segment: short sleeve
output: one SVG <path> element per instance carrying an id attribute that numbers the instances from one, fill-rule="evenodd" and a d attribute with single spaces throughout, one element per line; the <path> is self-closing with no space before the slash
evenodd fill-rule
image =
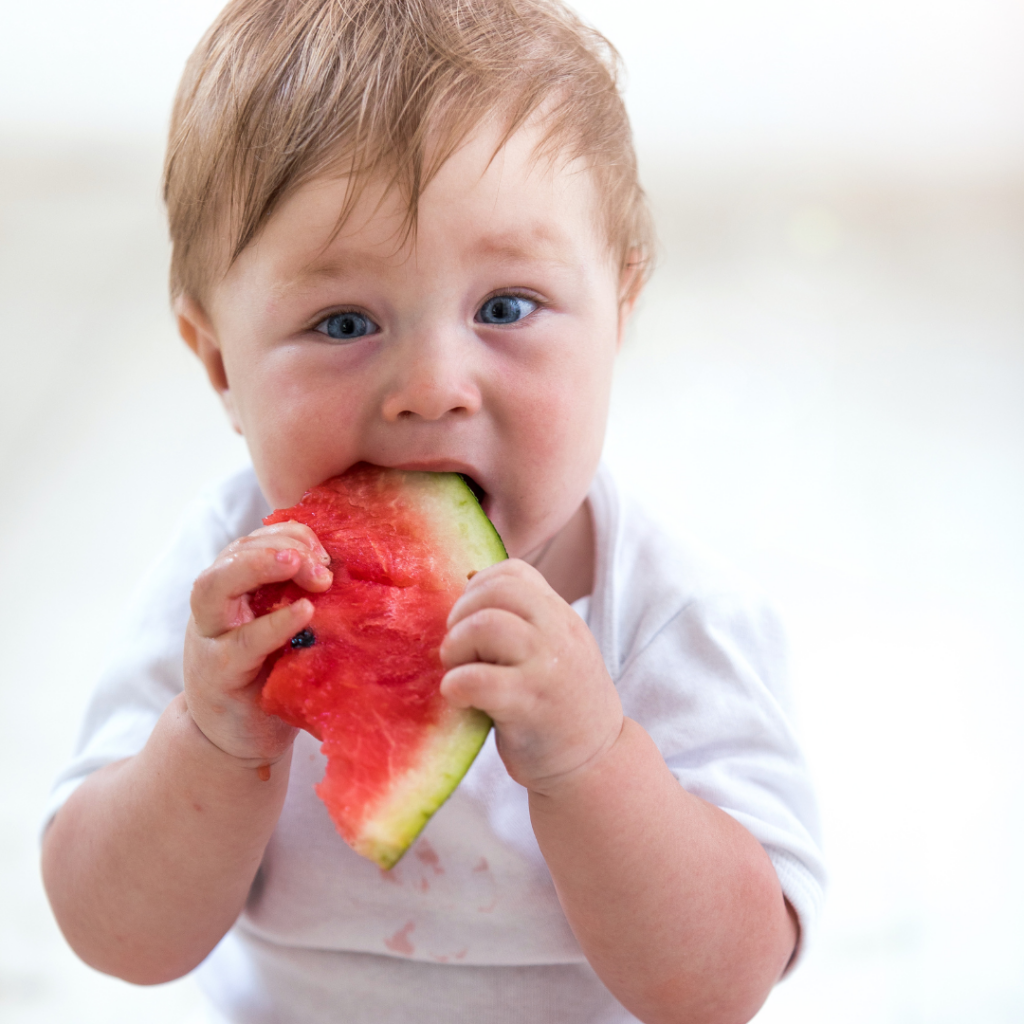
<path id="1" fill-rule="evenodd" d="M 779 621 L 768 608 L 734 594 L 699 595 L 685 604 L 626 663 L 617 684 L 626 713 L 640 722 L 654 739 L 672 772 L 686 790 L 718 806 L 746 827 L 765 849 L 778 874 L 782 889 L 800 919 L 802 950 L 820 912 L 825 884 L 817 807 L 809 773 L 788 716 L 784 648 Z"/>
<path id="2" fill-rule="evenodd" d="M 201 495 L 186 509 L 175 535 L 133 595 L 128 613 L 114 640 L 111 655 L 89 701 L 71 761 L 58 776 L 44 811 L 43 830 L 79 784 L 95 770 L 140 752 L 165 708 L 183 688 L 182 661 L 184 635 L 190 612 L 189 603 L 193 581 L 232 540 L 257 528 L 267 508 L 250 467 Z"/>

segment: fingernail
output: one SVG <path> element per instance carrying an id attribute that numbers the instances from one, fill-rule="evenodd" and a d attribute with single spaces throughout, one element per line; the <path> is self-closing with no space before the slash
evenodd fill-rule
<path id="1" fill-rule="evenodd" d="M 292 561 L 295 554 L 294 550 L 290 549 L 276 551 L 275 560 L 282 563 L 288 563 Z"/>
<path id="2" fill-rule="evenodd" d="M 325 566 L 316 566 L 313 570 L 314 577 L 321 580 L 326 580 L 331 578 L 332 574 Z"/>

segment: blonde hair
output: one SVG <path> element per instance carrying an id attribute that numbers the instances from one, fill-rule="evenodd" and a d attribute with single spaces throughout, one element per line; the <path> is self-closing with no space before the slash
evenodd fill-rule
<path id="1" fill-rule="evenodd" d="M 172 241 L 171 292 L 202 300 L 215 273 L 224 272 L 259 233 L 282 200 L 302 184 L 328 172 L 349 175 L 352 183 L 338 227 L 354 206 L 363 185 L 381 176 L 406 199 L 410 227 L 414 230 L 418 198 L 445 161 L 488 117 L 503 117 L 502 143 L 543 107 L 543 133 L 537 153 L 583 161 L 594 176 L 606 239 L 622 270 L 633 267 L 631 295 L 640 289 L 650 264 L 654 238 L 644 195 L 640 188 L 629 123 L 618 88 L 620 63 L 612 44 L 557 0 L 230 0 L 188 60 L 174 105 L 164 173 L 164 192 Z"/>

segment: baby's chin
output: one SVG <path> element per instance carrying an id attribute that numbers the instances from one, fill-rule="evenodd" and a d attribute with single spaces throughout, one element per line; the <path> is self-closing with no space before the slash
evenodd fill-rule
<path id="1" fill-rule="evenodd" d="M 477 495 L 483 510 L 501 538 L 509 557 L 514 558 L 519 558 L 527 548 L 521 541 L 521 530 L 517 528 L 516 518 L 508 515 L 499 496 L 485 492 Z"/>
<path id="2" fill-rule="evenodd" d="M 523 515 L 523 508 L 505 509 L 499 495 L 487 495 L 481 505 L 501 537 L 510 558 L 518 558 L 532 563 L 558 537 L 572 515 L 546 518 L 542 522 Z"/>

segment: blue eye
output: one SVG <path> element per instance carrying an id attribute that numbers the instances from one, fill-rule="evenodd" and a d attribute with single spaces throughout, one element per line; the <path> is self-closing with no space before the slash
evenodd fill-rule
<path id="1" fill-rule="evenodd" d="M 498 295 L 487 300 L 477 313 L 476 320 L 483 323 L 500 325 L 514 323 L 522 319 L 531 313 L 538 307 L 538 303 L 521 296 L 509 295 Z"/>
<path id="2" fill-rule="evenodd" d="M 357 312 L 344 312 L 331 315 L 315 326 L 315 330 L 335 340 L 354 340 L 375 333 L 378 329 L 377 325 L 365 315 Z"/>

